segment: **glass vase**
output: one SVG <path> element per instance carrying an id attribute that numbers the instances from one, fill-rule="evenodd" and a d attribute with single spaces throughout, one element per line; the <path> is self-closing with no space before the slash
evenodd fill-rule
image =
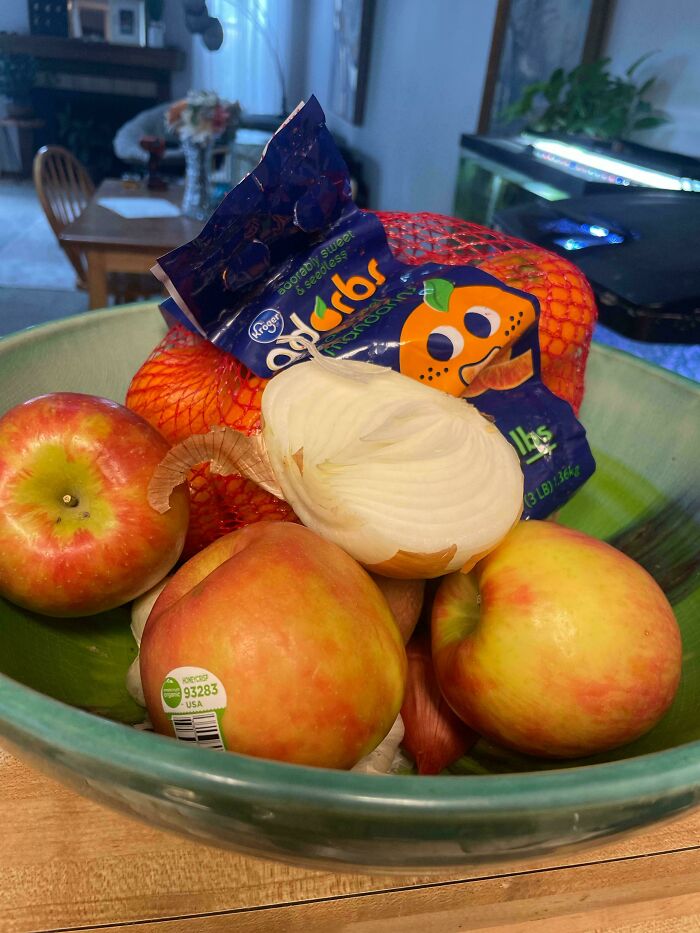
<path id="1" fill-rule="evenodd" d="M 197 142 L 191 140 L 183 140 L 182 145 L 185 158 L 186 171 L 185 180 L 185 190 L 182 205 L 182 213 L 186 216 L 199 220 L 207 220 L 211 212 L 211 200 L 210 175 L 212 160 L 213 141 Z"/>

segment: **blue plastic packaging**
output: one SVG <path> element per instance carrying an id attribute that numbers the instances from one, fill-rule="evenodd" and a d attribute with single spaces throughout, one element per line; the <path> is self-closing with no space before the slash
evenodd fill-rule
<path id="1" fill-rule="evenodd" d="M 583 429 L 568 404 L 555 396 L 541 383 L 537 325 L 540 311 L 537 299 L 472 266 L 405 265 L 391 254 L 382 224 L 375 215 L 359 210 L 351 199 L 348 172 L 328 129 L 319 102 L 313 97 L 289 118 L 272 138 L 259 165 L 224 199 L 198 237 L 161 258 L 155 271 L 173 296 L 162 306 L 167 319 L 181 321 L 239 359 L 258 376 L 271 378 L 280 370 L 308 357 L 307 342 L 329 357 L 359 359 L 383 365 L 458 397 L 468 393 L 479 373 L 495 360 L 522 358 L 522 383 L 513 389 L 488 389 L 469 401 L 492 420 L 518 452 L 525 477 L 524 518 L 545 518 L 562 505 L 596 469 Z"/>

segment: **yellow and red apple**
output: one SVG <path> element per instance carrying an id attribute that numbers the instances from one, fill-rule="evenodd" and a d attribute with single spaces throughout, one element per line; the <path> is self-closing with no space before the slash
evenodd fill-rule
<path id="1" fill-rule="evenodd" d="M 552 522 L 522 522 L 469 574 L 454 573 L 442 581 L 432 609 L 432 652 L 441 692 L 460 717 L 476 731 L 495 742 L 528 754 L 550 757 L 576 757 L 601 752 L 632 741 L 652 728 L 669 708 L 678 687 L 681 667 L 681 635 L 671 607 L 659 586 L 641 566 L 606 543 Z"/>
<path id="2" fill-rule="evenodd" d="M 0 421 L 0 595 L 36 612 L 59 617 L 75 617 L 103 612 L 134 599 L 161 579 L 179 558 L 188 523 L 188 498 L 184 487 L 176 489 L 168 513 L 160 515 L 148 504 L 147 491 L 152 472 L 169 450 L 169 444 L 145 420 L 113 401 L 76 393 L 57 393 L 36 398 L 12 408 Z"/>
<path id="3" fill-rule="evenodd" d="M 344 551 L 299 524 L 262 521 L 222 537 L 189 560 L 173 576 L 150 611 L 141 642 L 140 669 L 147 708 L 155 729 L 163 734 L 178 735 L 172 720 L 175 713 L 202 715 L 198 699 L 187 700 L 196 685 L 206 691 L 206 709 L 213 709 L 225 697 L 216 714 L 223 744 L 230 751 L 294 763 L 348 769 L 377 746 L 394 723 L 402 702 L 406 672 L 404 642 L 384 597 L 366 571 Z"/>

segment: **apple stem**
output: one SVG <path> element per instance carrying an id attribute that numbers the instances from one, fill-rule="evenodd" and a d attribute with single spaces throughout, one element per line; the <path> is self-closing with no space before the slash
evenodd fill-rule
<path id="1" fill-rule="evenodd" d="M 77 507 L 79 502 L 78 498 L 70 494 L 65 494 L 62 498 L 63 503 L 67 506 L 72 508 Z"/>

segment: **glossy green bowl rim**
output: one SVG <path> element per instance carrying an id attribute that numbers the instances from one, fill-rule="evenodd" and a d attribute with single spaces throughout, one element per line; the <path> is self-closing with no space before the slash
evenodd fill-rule
<path id="1" fill-rule="evenodd" d="M 208 796 L 230 794 L 232 799 L 259 803 L 265 799 L 280 800 L 313 810 L 326 808 L 339 812 L 420 819 L 463 813 L 496 814 L 512 811 L 571 809 L 680 793 L 700 786 L 700 740 L 672 748 L 614 762 L 546 771 L 491 775 L 449 776 L 376 776 L 292 765 L 235 754 L 188 748 L 168 738 L 123 726 L 60 703 L 0 674 L 0 731 L 20 749 L 28 741 L 51 752 L 58 761 L 65 760 L 79 777 L 75 759 L 82 759 L 88 772 L 90 761 L 108 768 L 112 775 L 122 774 L 125 784 L 147 786 L 156 781 Z M 596 353 L 610 358 L 611 364 L 621 354 L 639 368 L 655 370 L 655 375 L 700 392 L 699 384 L 618 349 L 596 344 Z M 61 330 L 73 323 L 70 318 L 32 328 L 0 340 L 0 344 L 29 340 L 39 331 Z"/>
<path id="2" fill-rule="evenodd" d="M 376 776 L 286 764 L 235 754 L 188 748 L 170 739 L 117 724 L 61 703 L 0 675 L 0 694 L 2 708 L 0 732 L 18 736 L 20 746 L 27 739 L 56 753 L 58 758 L 80 758 L 106 765 L 112 773 L 122 772 L 129 783 L 143 786 L 156 781 L 194 791 L 204 797 L 229 792 L 233 799 L 260 802 L 265 799 L 282 800 L 312 807 L 357 812 L 397 810 L 403 817 L 423 813 L 469 812 L 488 813 L 581 807 L 677 793 L 700 786 L 700 740 L 673 748 L 615 762 L 557 770 L 511 774 L 462 776 Z"/>

